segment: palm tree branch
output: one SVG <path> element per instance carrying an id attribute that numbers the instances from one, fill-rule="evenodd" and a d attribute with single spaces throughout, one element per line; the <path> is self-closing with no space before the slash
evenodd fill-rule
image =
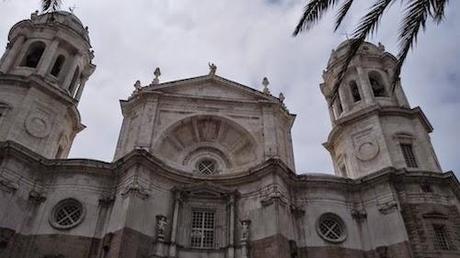
<path id="1" fill-rule="evenodd" d="M 398 62 L 395 69 L 393 76 L 393 83 L 392 90 L 394 90 L 396 83 L 399 79 L 400 74 L 402 66 L 407 56 L 410 49 L 415 45 L 417 41 L 417 37 L 420 29 L 424 30 L 426 26 L 426 22 L 429 15 L 432 15 L 432 0 L 412 0 L 408 5 L 405 10 L 402 26 L 400 32 L 399 38 L 400 44 L 400 49 L 398 55 Z"/>
<path id="2" fill-rule="evenodd" d="M 443 20 L 445 16 L 445 9 L 447 5 L 448 1 L 449 0 L 432 0 L 431 3 L 432 1 L 431 5 L 434 12 L 432 16 L 433 16 L 433 20 L 438 24 L 443 21 Z"/>
<path id="3" fill-rule="evenodd" d="M 301 32 L 310 30 L 322 17 L 324 13 L 340 1 L 341 0 L 310 0 L 306 6 L 305 6 L 303 14 L 298 23 L 293 33 L 294 36 L 296 36 Z"/>
<path id="4" fill-rule="evenodd" d="M 61 5 L 62 4 L 62 0 L 42 0 L 42 10 L 43 12 L 52 11 L 57 11 Z"/>
<path id="5" fill-rule="evenodd" d="M 343 20 L 347 14 L 350 9 L 350 8 L 352 5 L 354 0 L 345 0 L 347 1 L 343 3 L 339 9 L 338 13 L 337 14 L 336 23 L 334 29 L 334 31 L 338 31 L 337 30 L 340 26 L 342 24 Z"/>
<path id="6" fill-rule="evenodd" d="M 351 62 L 355 56 L 361 46 L 364 42 L 367 37 L 377 29 L 380 20 L 384 12 L 390 5 L 390 4 L 396 0 L 377 0 L 377 2 L 373 4 L 369 12 L 361 19 L 359 24 L 352 34 L 353 39 L 352 39 L 346 52 L 342 66 L 339 72 L 337 77 L 337 81 L 332 91 L 332 103 L 337 97 L 338 93 L 338 89 L 343 80 L 345 74 Z"/>

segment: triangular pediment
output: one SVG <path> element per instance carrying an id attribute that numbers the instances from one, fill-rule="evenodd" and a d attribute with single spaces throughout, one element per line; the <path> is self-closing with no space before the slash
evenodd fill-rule
<path id="1" fill-rule="evenodd" d="M 250 87 L 229 80 L 216 75 L 209 75 L 207 76 L 202 76 L 183 80 L 168 82 L 157 85 L 153 85 L 149 87 L 149 90 L 158 91 L 167 94 L 192 97 L 242 101 L 263 101 L 278 102 L 277 98 L 263 93 Z"/>

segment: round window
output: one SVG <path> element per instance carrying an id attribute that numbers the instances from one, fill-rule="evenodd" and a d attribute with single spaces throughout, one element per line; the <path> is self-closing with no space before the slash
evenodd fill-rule
<path id="1" fill-rule="evenodd" d="M 217 165 L 215 160 L 211 159 L 201 159 L 197 164 L 197 168 L 198 172 L 202 175 L 211 175 L 216 173 L 217 169 Z"/>
<path id="2" fill-rule="evenodd" d="M 66 199 L 61 201 L 54 207 L 50 217 L 50 222 L 53 227 L 60 229 L 68 229 L 76 226 L 82 222 L 85 212 L 83 205 L 78 201 L 74 199 Z"/>
<path id="3" fill-rule="evenodd" d="M 326 213 L 321 216 L 318 222 L 317 227 L 317 231 L 320 236 L 327 241 L 332 242 L 341 242 L 345 240 L 346 236 L 346 230 L 345 225 L 341 218 L 334 214 L 330 213 Z"/>

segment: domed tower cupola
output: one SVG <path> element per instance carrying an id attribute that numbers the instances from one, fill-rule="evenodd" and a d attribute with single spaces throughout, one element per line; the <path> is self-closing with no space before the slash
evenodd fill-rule
<path id="1" fill-rule="evenodd" d="M 391 78 L 397 63 L 397 59 L 385 50 L 382 44 L 375 45 L 366 41 L 361 47 L 345 72 L 342 80 L 339 85 L 338 78 L 351 40 L 347 40 L 333 50 L 326 69 L 323 74 L 324 83 L 320 85 L 329 107 L 329 111 L 333 128 L 325 145 L 330 152 L 334 163 L 336 174 L 354 178 L 366 175 L 388 167 L 405 168 L 411 170 L 420 170 L 441 171 L 430 141 L 429 134 L 432 130 L 431 126 L 419 107 L 411 109 L 400 83 L 398 83 L 393 87 Z"/>
<path id="2" fill-rule="evenodd" d="M 14 141 L 48 158 L 66 158 L 75 135 L 85 127 L 81 123 L 77 106 L 83 91 L 86 82 L 95 69 L 92 60 L 94 56 L 91 47 L 87 29 L 73 13 L 61 11 L 40 14 L 36 11 L 30 18 L 19 22 L 12 27 L 8 36 L 8 43 L 5 52 L 0 60 L 0 141 Z"/>
<path id="3" fill-rule="evenodd" d="M 74 99 L 78 101 L 81 96 L 83 89 L 85 83 L 93 72 L 95 67 L 91 62 L 94 57 L 91 48 L 87 27 L 84 27 L 81 22 L 76 16 L 69 12 L 62 11 L 58 11 L 39 15 L 38 12 L 32 14 L 30 20 L 24 20 L 14 25 L 10 31 L 8 38 L 9 42 L 5 53 L 0 64 L 0 73 L 19 75 L 27 77 L 30 76 L 36 76 L 44 80 L 46 83 L 59 89 Z"/>

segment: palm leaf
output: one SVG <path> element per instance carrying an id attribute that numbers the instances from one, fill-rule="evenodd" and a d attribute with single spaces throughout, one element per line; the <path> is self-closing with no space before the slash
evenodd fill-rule
<path id="1" fill-rule="evenodd" d="M 337 99 L 339 85 L 342 83 L 345 73 L 349 66 L 352 60 L 361 46 L 365 41 L 365 39 L 375 31 L 378 27 L 379 22 L 384 12 L 390 5 L 390 4 L 396 0 L 377 0 L 377 2 L 373 4 L 369 12 L 360 20 L 359 24 L 352 34 L 353 39 L 351 41 L 344 57 L 344 61 L 338 74 L 336 83 L 332 91 L 332 104 L 334 101 L 336 97 Z"/>
<path id="2" fill-rule="evenodd" d="M 448 0 L 433 0 L 432 3 L 432 8 L 434 12 L 432 15 L 433 16 L 433 20 L 438 24 L 443 21 L 443 20 L 445 16 L 445 7 L 447 6 Z"/>
<path id="3" fill-rule="evenodd" d="M 341 0 L 310 0 L 310 2 L 305 6 L 303 14 L 296 27 L 293 33 L 294 36 L 296 36 L 303 31 L 307 31 L 321 19 L 324 13 L 340 1 Z"/>
<path id="4" fill-rule="evenodd" d="M 62 0 L 42 0 L 42 11 L 44 12 L 53 11 L 57 11 L 60 7 L 62 3 Z"/>
<path id="5" fill-rule="evenodd" d="M 347 14 L 349 10 L 352 5 L 354 0 L 346 0 L 339 9 L 339 11 L 337 15 L 336 22 L 334 29 L 334 31 L 338 31 L 337 30 L 340 26 L 341 25 L 343 20 Z"/>
<path id="6" fill-rule="evenodd" d="M 392 90 L 394 90 L 396 83 L 399 79 L 399 74 L 400 76 L 402 66 L 405 60 L 410 49 L 415 45 L 417 41 L 417 37 L 420 29 L 424 30 L 426 26 L 426 22 L 429 15 L 433 15 L 436 16 L 436 13 L 432 14 L 432 7 L 433 9 L 432 0 L 411 0 L 405 10 L 404 15 L 402 26 L 400 32 L 399 38 L 400 44 L 400 48 L 398 56 L 398 62 L 393 75 L 393 85 Z"/>

